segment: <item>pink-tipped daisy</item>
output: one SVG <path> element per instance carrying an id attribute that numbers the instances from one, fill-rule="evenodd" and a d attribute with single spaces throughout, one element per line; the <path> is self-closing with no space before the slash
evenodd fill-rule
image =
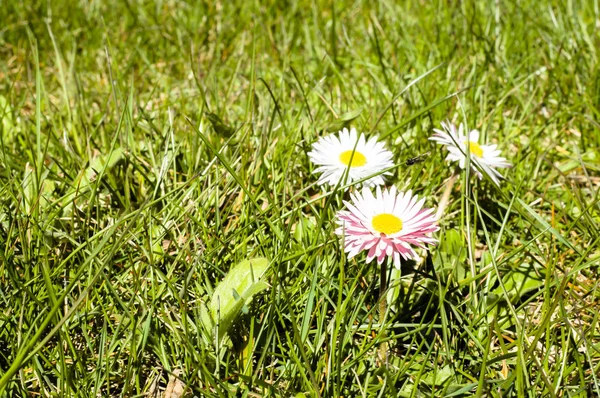
<path id="1" fill-rule="evenodd" d="M 457 129 L 455 125 L 449 122 L 445 123 L 441 123 L 443 130 L 434 129 L 435 134 L 429 139 L 447 147 L 449 153 L 446 160 L 454 161 L 458 161 L 461 168 L 465 169 L 467 161 L 467 156 L 470 155 L 470 162 L 473 171 L 482 179 L 482 172 L 488 175 L 496 185 L 499 185 L 499 180 L 504 177 L 494 168 L 506 168 L 511 167 L 506 158 L 500 156 L 500 151 L 496 149 L 498 145 L 486 145 L 478 143 L 479 137 L 479 130 L 471 130 L 467 135 L 462 123 Z"/>
<path id="2" fill-rule="evenodd" d="M 366 186 L 384 185 L 384 175 L 390 175 L 391 171 L 384 171 L 394 165 L 391 152 L 385 148 L 383 143 L 377 141 L 377 136 L 373 136 L 368 141 L 362 132 L 359 136 L 355 128 L 349 130 L 345 128 L 337 134 L 333 134 L 320 138 L 312 147 L 312 151 L 308 153 L 310 160 L 318 166 L 312 173 L 322 173 L 318 181 L 319 185 L 327 184 L 336 185 L 348 172 L 346 182 L 351 183 L 372 176 L 362 183 Z"/>
<path id="3" fill-rule="evenodd" d="M 397 192 L 395 187 L 382 190 L 377 186 L 375 197 L 369 188 L 363 188 L 362 193 L 358 192 L 351 194 L 351 202 L 344 201 L 349 211 L 340 211 L 337 215 L 337 221 L 340 226 L 335 232 L 339 235 L 344 235 L 345 250 L 348 254 L 348 258 L 352 258 L 362 251 L 367 250 L 367 264 L 376 258 L 379 265 L 383 262 L 386 256 L 393 257 L 394 266 L 400 268 L 400 259 L 416 259 L 418 256 L 412 245 L 424 248 L 429 244 L 434 244 L 436 240 L 426 235 L 439 230 L 432 208 L 423 208 L 425 199 L 418 200 L 418 195 L 413 196 L 411 191 L 404 192 Z"/>

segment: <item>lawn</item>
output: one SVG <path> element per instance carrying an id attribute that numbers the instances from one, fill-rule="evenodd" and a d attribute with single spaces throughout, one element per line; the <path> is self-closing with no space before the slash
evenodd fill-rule
<path id="1" fill-rule="evenodd" d="M 125 1 L 5 0 L 0 9 L 0 396 L 239 397 L 596 397 L 600 395 L 600 6 L 599 0 L 335 1 Z M 436 242 L 396 268 L 391 260 L 367 262 L 366 251 L 348 259 L 338 217 L 366 179 L 321 185 L 309 153 L 319 139 L 349 127 L 381 141 L 393 155 L 384 186 L 414 193 L 439 215 Z M 502 169 L 499 184 L 445 159 L 449 151 L 428 138 L 447 121 L 480 132 L 481 142 L 494 143 L 513 167 Z"/>

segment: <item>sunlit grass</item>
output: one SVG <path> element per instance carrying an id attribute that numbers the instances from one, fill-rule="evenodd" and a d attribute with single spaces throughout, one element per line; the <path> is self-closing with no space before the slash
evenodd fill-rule
<path id="1" fill-rule="evenodd" d="M 519 396 L 600 396 L 599 270 L 600 260 L 600 158 L 598 54 L 598 1 L 442 2 L 211 2 L 192 4 L 171 0 L 159 2 L 5 2 L 0 15 L 0 396 L 160 396 L 177 374 L 190 396 Z M 483 142 L 496 143 L 512 165 L 500 187 L 462 172 L 452 186 L 436 238 L 440 241 L 422 261 L 406 263 L 389 274 L 387 313 L 379 316 L 379 269 L 362 254 L 347 261 L 333 218 L 348 197 L 343 186 L 320 188 L 306 153 L 319 137 L 347 126 L 380 137 L 394 154 L 396 167 L 387 183 L 427 198 L 427 207 L 438 207 L 455 168 L 445 161 L 446 152 L 427 138 L 447 119 L 480 130 Z M 247 302 L 224 341 L 213 339 L 202 322 L 202 309 L 232 266 L 256 256 L 268 258 L 267 287 Z M 388 347 L 387 365 L 377 360 L 380 347 Z"/>

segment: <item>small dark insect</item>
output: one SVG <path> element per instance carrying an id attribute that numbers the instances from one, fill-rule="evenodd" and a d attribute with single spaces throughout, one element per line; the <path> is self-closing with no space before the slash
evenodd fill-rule
<path id="1" fill-rule="evenodd" d="M 425 159 L 430 153 L 431 152 L 426 152 L 426 153 L 419 155 L 419 156 L 407 159 L 405 163 L 407 166 L 411 166 L 415 164 L 423 162 Z"/>

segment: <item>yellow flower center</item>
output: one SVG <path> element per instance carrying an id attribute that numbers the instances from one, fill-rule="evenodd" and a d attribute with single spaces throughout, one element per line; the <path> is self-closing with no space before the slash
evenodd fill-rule
<path id="1" fill-rule="evenodd" d="M 401 219 L 392 214 L 387 213 L 383 213 L 377 215 L 372 218 L 372 225 L 375 230 L 380 233 L 387 235 L 393 234 L 398 232 L 402 230 L 403 226 Z"/>
<path id="2" fill-rule="evenodd" d="M 340 154 L 339 158 L 342 163 L 348 166 L 353 167 L 357 167 L 364 166 L 367 162 L 366 157 L 361 153 L 357 151 L 348 150 Z"/>
<path id="3" fill-rule="evenodd" d="M 480 158 L 483 156 L 483 150 L 477 142 L 467 141 L 469 148 L 470 153 Z"/>

